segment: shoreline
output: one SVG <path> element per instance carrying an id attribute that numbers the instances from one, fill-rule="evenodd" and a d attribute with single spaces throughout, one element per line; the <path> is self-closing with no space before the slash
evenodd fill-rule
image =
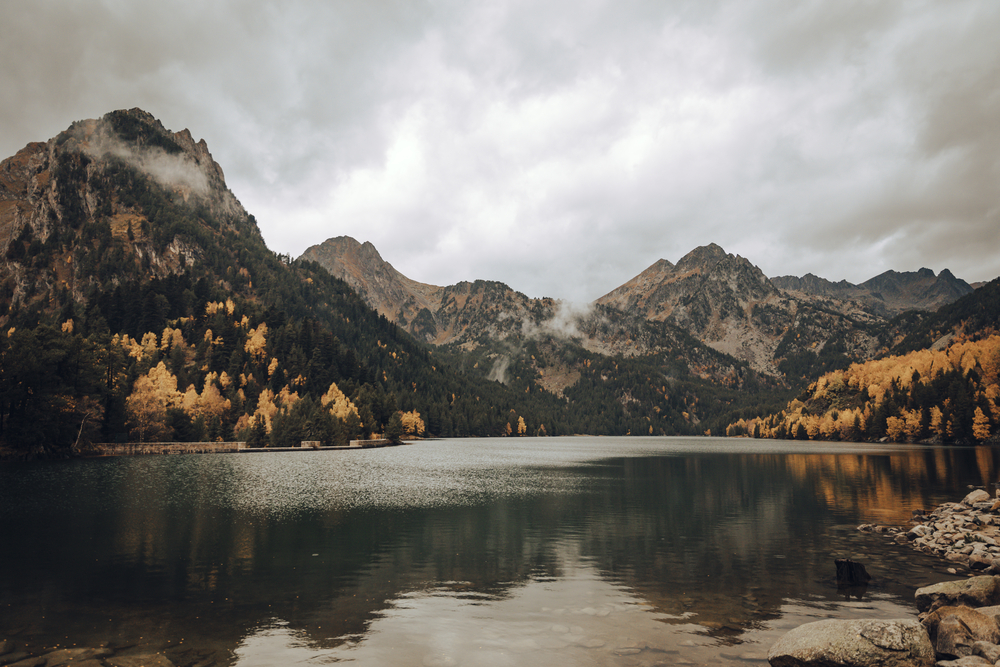
<path id="1" fill-rule="evenodd" d="M 953 574 L 959 574 L 958 567 L 968 568 L 970 574 L 1000 574 L 1000 497 L 995 498 L 983 489 L 974 489 L 960 501 L 943 503 L 930 512 L 915 512 L 909 528 L 876 524 L 863 524 L 857 527 L 859 531 L 886 535 L 899 544 L 906 544 L 916 551 L 940 557 L 953 565 L 948 571 Z"/>

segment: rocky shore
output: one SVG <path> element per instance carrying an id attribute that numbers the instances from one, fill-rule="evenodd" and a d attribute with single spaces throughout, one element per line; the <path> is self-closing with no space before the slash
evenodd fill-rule
<path id="1" fill-rule="evenodd" d="M 948 571 L 958 575 L 958 568 L 967 568 L 979 576 L 941 583 L 916 590 L 915 599 L 919 614 L 916 619 L 874 620 L 827 620 L 806 624 L 789 632 L 772 646 L 767 658 L 772 667 L 1000 667 L 1000 506 L 1000 500 L 979 489 L 971 492 L 959 503 L 946 503 L 929 513 L 915 512 L 910 528 L 866 524 L 858 527 L 863 531 L 883 534 L 923 552 L 939 556 L 954 564 Z"/>
<path id="2" fill-rule="evenodd" d="M 955 574 L 958 567 L 964 566 L 973 571 L 988 574 L 1000 574 L 1000 498 L 993 498 L 983 489 L 972 490 L 961 502 L 943 504 L 930 513 L 915 512 L 910 529 L 870 524 L 859 525 L 859 530 L 889 535 L 900 544 L 910 544 L 914 549 L 939 556 L 955 564 Z"/>
<path id="3" fill-rule="evenodd" d="M 46 650 L 29 650 L 9 640 L 0 640 L 0 665 L 7 667 L 180 667 L 178 663 L 172 660 L 162 653 L 135 653 L 133 648 L 125 647 L 117 650 L 108 647 L 88 648 L 54 648 Z M 219 663 L 211 656 L 197 656 L 197 652 L 183 651 L 181 664 L 193 667 L 213 667 Z"/>

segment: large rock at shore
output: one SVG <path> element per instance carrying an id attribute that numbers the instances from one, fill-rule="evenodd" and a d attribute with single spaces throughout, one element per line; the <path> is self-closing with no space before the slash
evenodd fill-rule
<path id="1" fill-rule="evenodd" d="M 936 667 L 993 667 L 993 664 L 987 660 L 978 656 L 965 656 L 961 658 L 953 660 L 941 660 L 936 663 Z"/>
<path id="2" fill-rule="evenodd" d="M 988 492 L 981 490 L 974 490 L 968 494 L 962 501 L 962 503 L 971 507 L 977 503 L 987 502 L 993 500 Z"/>
<path id="3" fill-rule="evenodd" d="M 918 621 L 909 619 L 887 620 L 843 620 L 831 619 L 806 624 L 792 630 L 775 643 L 768 654 L 771 667 L 869 667 L 873 665 L 888 667 L 934 667 L 935 652 L 927 632 Z"/>
<path id="4" fill-rule="evenodd" d="M 1000 639 L 1000 628 L 995 619 L 967 606 L 945 606 L 937 609 L 926 616 L 922 622 L 926 629 L 939 657 L 955 658 L 973 654 L 973 645 L 978 641 L 996 644 Z"/>
<path id="5" fill-rule="evenodd" d="M 979 576 L 964 580 L 948 581 L 921 588 L 916 591 L 915 598 L 917 607 L 920 612 L 932 611 L 942 606 L 959 606 L 964 605 L 976 608 L 996 605 L 1000 604 L 1000 576 Z"/>

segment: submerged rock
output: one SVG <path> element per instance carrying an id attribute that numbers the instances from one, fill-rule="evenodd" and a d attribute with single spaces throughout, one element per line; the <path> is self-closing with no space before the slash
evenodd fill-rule
<path id="1" fill-rule="evenodd" d="M 962 501 L 962 503 L 971 507 L 972 506 L 978 503 L 990 502 L 993 500 L 988 492 L 978 489 L 969 493 Z"/>
<path id="2" fill-rule="evenodd" d="M 170 661 L 167 657 L 161 654 L 147 654 L 143 655 L 120 656 L 108 659 L 107 662 L 112 667 L 175 667 L 174 663 Z"/>
<path id="3" fill-rule="evenodd" d="M 872 579 L 863 564 L 847 559 L 835 559 L 837 583 L 842 586 L 849 586 L 866 585 Z"/>
<path id="4" fill-rule="evenodd" d="M 925 629 L 918 621 L 910 619 L 884 620 L 844 620 L 830 619 L 806 624 L 790 631 L 773 645 L 767 657 L 772 667 L 867 667 L 878 665 L 886 667 L 933 667 L 935 660 L 935 652 Z"/>

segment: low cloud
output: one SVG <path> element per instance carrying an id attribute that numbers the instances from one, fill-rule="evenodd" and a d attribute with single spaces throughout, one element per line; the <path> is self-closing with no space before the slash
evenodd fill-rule
<path id="1" fill-rule="evenodd" d="M 585 335 L 579 331 L 579 323 L 593 313 L 593 306 L 589 304 L 578 304 L 559 299 L 551 316 L 538 324 L 526 319 L 522 324 L 522 335 L 529 340 L 550 337 L 566 340 L 579 339 Z"/>
<path id="2" fill-rule="evenodd" d="M 496 359 L 487 376 L 487 379 L 491 381 L 497 381 L 503 384 L 507 384 L 507 372 L 511 362 L 510 356 L 503 354 Z"/>
<path id="3" fill-rule="evenodd" d="M 207 196 L 210 192 L 208 178 L 202 167 L 193 161 L 184 153 L 168 153 L 159 147 L 135 147 L 121 141 L 115 137 L 100 134 L 90 141 L 86 150 L 87 154 L 95 158 L 101 158 L 109 155 L 122 160 L 132 167 L 148 175 L 165 187 L 182 190 L 201 196 Z"/>

